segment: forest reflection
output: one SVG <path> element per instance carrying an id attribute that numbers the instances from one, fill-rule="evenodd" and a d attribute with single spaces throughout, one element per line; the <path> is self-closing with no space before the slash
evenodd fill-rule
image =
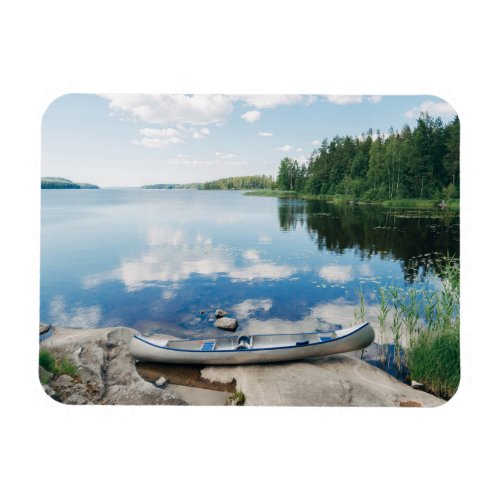
<path id="1" fill-rule="evenodd" d="M 400 260 L 406 282 L 414 282 L 417 278 L 426 276 L 431 270 L 439 275 L 443 255 L 459 258 L 459 214 L 455 211 L 386 208 L 379 205 L 353 205 L 329 203 L 325 201 L 290 199 L 279 199 L 278 204 L 278 214 L 280 229 L 284 231 L 291 231 L 303 226 L 320 251 L 326 251 L 342 254 L 351 249 L 361 260 L 368 259 L 374 254 L 384 259 Z"/>

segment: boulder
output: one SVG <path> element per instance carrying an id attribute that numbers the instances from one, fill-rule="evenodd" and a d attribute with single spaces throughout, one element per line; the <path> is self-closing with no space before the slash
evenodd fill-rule
<path id="1" fill-rule="evenodd" d="M 237 328 L 238 326 L 238 322 L 236 319 L 225 317 L 216 320 L 214 324 L 217 328 L 234 332 Z"/>
<path id="2" fill-rule="evenodd" d="M 215 314 L 216 318 L 221 318 L 228 315 L 229 313 L 227 311 L 220 309 L 216 309 Z"/>
<path id="3" fill-rule="evenodd" d="M 48 371 L 41 366 L 39 364 L 39 377 L 41 382 L 42 380 L 42 383 L 46 384 L 51 380 L 54 378 L 54 374 Z"/>

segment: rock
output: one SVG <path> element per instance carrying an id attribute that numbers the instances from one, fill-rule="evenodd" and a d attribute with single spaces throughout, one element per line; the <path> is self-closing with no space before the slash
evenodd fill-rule
<path id="1" fill-rule="evenodd" d="M 236 319 L 225 317 L 216 320 L 214 324 L 216 327 L 224 330 L 228 330 L 233 332 L 237 330 L 238 325 L 238 321 Z"/>
<path id="2" fill-rule="evenodd" d="M 159 388 L 164 388 L 167 383 L 167 381 L 165 377 L 160 377 L 159 379 L 154 382 L 154 385 Z"/>
<path id="3" fill-rule="evenodd" d="M 88 400 L 83 396 L 80 394 L 72 394 L 67 398 L 62 401 L 64 404 L 77 405 L 83 405 L 88 404 Z"/>
<path id="4" fill-rule="evenodd" d="M 228 315 L 229 313 L 227 311 L 220 309 L 216 309 L 215 314 L 216 318 L 221 318 Z"/>
<path id="5" fill-rule="evenodd" d="M 206 311 L 202 310 L 200 310 L 199 313 L 201 315 L 205 314 Z"/>
<path id="6" fill-rule="evenodd" d="M 55 390 L 49 386 L 47 385 L 43 385 L 43 388 L 47 395 L 56 400 L 59 401 L 59 399 Z"/>
<path id="7" fill-rule="evenodd" d="M 425 388 L 424 384 L 414 380 L 411 381 L 411 386 L 413 389 L 420 390 L 425 390 Z"/>
<path id="8" fill-rule="evenodd" d="M 54 374 L 48 371 L 41 366 L 39 366 L 39 379 L 45 384 L 47 383 L 54 378 Z"/>
<path id="9" fill-rule="evenodd" d="M 60 376 L 51 384 L 57 389 L 66 389 L 70 387 L 70 386 L 74 384 L 72 377 L 66 374 L 64 374 Z"/>
<path id="10" fill-rule="evenodd" d="M 49 331 L 51 327 L 51 325 L 44 324 L 40 323 L 39 326 L 39 334 L 41 335 Z"/>

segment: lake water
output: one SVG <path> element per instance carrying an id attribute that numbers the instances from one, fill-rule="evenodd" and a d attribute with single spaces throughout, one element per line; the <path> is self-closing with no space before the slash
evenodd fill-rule
<path id="1" fill-rule="evenodd" d="M 103 189 L 99 190 L 42 190 L 40 322 L 77 327 L 129 326 L 144 332 L 167 333 L 187 337 L 219 335 L 223 333 L 213 326 L 214 309 L 223 308 L 240 321 L 238 333 L 323 331 L 352 324 L 360 287 L 364 291 L 368 306 L 375 303 L 377 287 L 386 285 L 436 288 L 441 284 L 435 270 L 441 256 L 448 254 L 459 257 L 459 219 L 455 212 L 403 210 L 364 205 L 333 205 L 325 202 L 246 196 L 239 192 L 180 190 Z"/>

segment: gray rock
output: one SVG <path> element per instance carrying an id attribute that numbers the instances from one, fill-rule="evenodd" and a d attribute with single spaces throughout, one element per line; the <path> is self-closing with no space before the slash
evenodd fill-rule
<path id="1" fill-rule="evenodd" d="M 228 315 L 229 313 L 227 311 L 220 309 L 216 309 L 215 314 L 216 318 L 221 318 Z"/>
<path id="2" fill-rule="evenodd" d="M 83 396 L 80 394 L 72 394 L 67 398 L 62 401 L 64 404 L 77 405 L 83 405 L 88 404 L 88 400 Z"/>
<path id="3" fill-rule="evenodd" d="M 155 386 L 161 388 L 165 387 L 165 386 L 167 383 L 167 381 L 165 377 L 160 377 L 159 379 L 154 382 Z"/>
<path id="4" fill-rule="evenodd" d="M 71 376 L 67 375 L 68 374 L 64 374 L 60 376 L 55 380 L 54 381 L 52 385 L 58 389 L 66 389 L 73 385 L 74 381 Z"/>
<path id="5" fill-rule="evenodd" d="M 54 378 L 54 374 L 48 371 L 41 366 L 39 366 L 39 376 L 40 380 L 44 382 L 44 383 L 48 382 Z"/>
<path id="6" fill-rule="evenodd" d="M 420 390 L 425 390 L 425 386 L 423 383 L 413 380 L 411 382 L 411 386 L 413 389 Z"/>
<path id="7" fill-rule="evenodd" d="M 237 328 L 238 326 L 238 322 L 236 319 L 225 317 L 216 320 L 214 324 L 217 328 L 234 332 Z"/>
<path id="8" fill-rule="evenodd" d="M 49 331 L 51 327 L 51 325 L 44 324 L 40 323 L 39 326 L 39 334 L 41 335 Z"/>
<path id="9" fill-rule="evenodd" d="M 42 386 L 47 395 L 54 399 L 58 400 L 56 391 L 54 389 L 47 385 L 44 385 Z"/>

